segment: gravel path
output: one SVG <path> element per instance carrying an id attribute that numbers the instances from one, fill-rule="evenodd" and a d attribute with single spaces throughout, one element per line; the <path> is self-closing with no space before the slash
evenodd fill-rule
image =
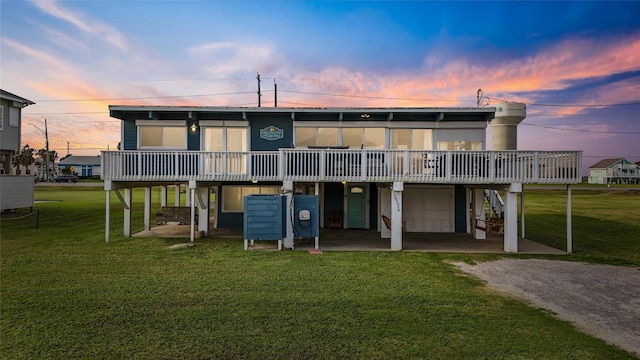
<path id="1" fill-rule="evenodd" d="M 553 311 L 558 317 L 571 322 L 579 329 L 586 333 L 604 340 L 636 355 L 640 356 L 640 268 L 535 259 L 505 259 L 496 261 L 476 264 L 454 263 L 462 270 L 487 282 L 488 286 L 501 291 L 516 295 L 527 300 L 536 306 Z"/>

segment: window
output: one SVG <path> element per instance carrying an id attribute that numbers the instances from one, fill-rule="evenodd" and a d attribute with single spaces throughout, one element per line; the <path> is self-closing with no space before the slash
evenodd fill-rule
<path id="1" fill-rule="evenodd" d="M 20 125 L 20 109 L 15 107 L 13 107 L 9 106 L 9 120 L 8 125 L 11 127 L 19 127 Z"/>
<path id="2" fill-rule="evenodd" d="M 204 127 L 204 145 L 203 147 L 205 151 L 229 151 L 242 152 L 248 150 L 247 141 L 247 128 L 241 127 Z"/>
<path id="3" fill-rule="evenodd" d="M 393 149 L 414 150 L 432 150 L 433 147 L 432 142 L 432 129 L 391 129 L 391 146 Z"/>
<path id="4" fill-rule="evenodd" d="M 152 126 L 139 126 L 139 140 L 140 148 L 161 148 L 182 149 L 186 148 L 186 127 L 174 127 Z"/>
<path id="5" fill-rule="evenodd" d="M 385 140 L 386 128 L 380 128 L 346 127 L 345 128 L 325 127 L 296 127 L 295 132 L 296 147 L 317 146 L 347 146 L 353 148 L 359 148 L 364 146 L 366 148 L 385 148 Z"/>
<path id="6" fill-rule="evenodd" d="M 229 212 L 244 212 L 244 197 L 248 195 L 257 194 L 280 194 L 280 186 L 222 186 L 222 211 Z"/>
<path id="7" fill-rule="evenodd" d="M 317 145 L 324 146 L 335 146 L 339 145 L 338 140 L 338 128 L 318 128 L 318 136 Z"/>

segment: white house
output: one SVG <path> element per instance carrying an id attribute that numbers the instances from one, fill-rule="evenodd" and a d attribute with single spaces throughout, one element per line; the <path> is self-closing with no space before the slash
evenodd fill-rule
<path id="1" fill-rule="evenodd" d="M 58 166 L 59 169 L 67 169 L 69 172 L 81 177 L 96 177 L 101 175 L 101 161 L 99 156 L 77 156 L 71 155 L 59 161 Z"/>
<path id="2" fill-rule="evenodd" d="M 486 236 L 482 226 L 475 226 L 484 220 L 485 189 L 505 189 L 505 251 L 517 253 L 517 197 L 524 183 L 572 184 L 580 182 L 581 151 L 515 151 L 517 125 L 526 115 L 525 104 L 503 103 L 496 107 L 472 108 L 268 108 L 145 106 L 110 106 L 110 115 L 121 120 L 121 151 L 102 151 L 102 172 L 107 199 L 106 239 L 109 239 L 109 198 L 113 191 L 124 205 L 125 218 L 124 233 L 131 236 L 131 188 L 145 187 L 145 229 L 151 226 L 151 187 L 184 184 L 190 192 L 192 239 L 195 226 L 194 218 L 209 219 L 210 208 L 216 209 L 215 227 L 243 227 L 243 197 L 250 194 L 283 194 L 288 197 L 295 193 L 318 195 L 320 227 L 336 226 L 345 229 L 377 229 L 383 238 L 390 238 L 390 250 L 402 250 L 403 227 L 407 232 L 469 233 L 480 240 Z M 486 130 L 489 122 L 493 124 L 494 150 L 486 150 Z M 293 233 L 288 230 L 284 247 L 293 247 Z M 197 229 L 207 234 L 209 223 L 199 220 Z M 215 203 L 208 202 L 210 191 L 216 192 Z M 391 222 L 389 228 L 381 220 L 385 217 Z M 287 216 L 290 230 L 292 216 Z"/>
<path id="3" fill-rule="evenodd" d="M 589 175 L 588 182 L 591 184 L 640 184 L 640 166 L 622 158 L 616 159 L 604 159 L 593 165 L 589 169 Z"/>
<path id="4" fill-rule="evenodd" d="M 1 210 L 30 207 L 33 207 L 34 191 L 34 176 L 22 176 L 12 175 L 12 158 L 21 151 L 21 112 L 24 107 L 35 104 L 34 102 L 0 89 L 0 206 Z"/>

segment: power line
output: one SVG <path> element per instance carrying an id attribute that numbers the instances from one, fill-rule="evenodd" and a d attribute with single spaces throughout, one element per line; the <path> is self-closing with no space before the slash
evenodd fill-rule
<path id="1" fill-rule="evenodd" d="M 246 91 L 244 92 L 221 93 L 211 94 L 194 94 L 190 95 L 170 96 L 143 97 L 116 98 L 105 98 L 83 99 L 49 99 L 33 100 L 36 102 L 73 102 L 96 101 L 133 100 L 141 100 L 160 99 L 173 98 L 196 97 L 219 96 L 249 94 L 253 93 L 253 91 Z"/>
<path id="2" fill-rule="evenodd" d="M 327 96 L 339 97 L 358 98 L 374 99 L 389 100 L 394 100 L 417 101 L 431 101 L 458 102 L 459 100 L 432 99 L 407 98 L 387 97 L 373 96 L 359 95 L 337 94 L 322 93 L 310 92 L 299 91 L 285 90 L 280 89 L 281 92 L 291 93 L 312 95 Z M 465 102 L 470 102 L 468 101 L 462 101 Z"/>
<path id="3" fill-rule="evenodd" d="M 631 102 L 618 103 L 602 104 L 560 104 L 538 103 L 527 103 L 527 105 L 536 106 L 559 107 L 602 107 L 621 106 L 625 106 L 640 105 L 640 101 L 635 101 Z M 487 97 L 483 97 L 490 100 L 503 101 L 507 101 L 509 100 Z"/>
<path id="4" fill-rule="evenodd" d="M 569 131 L 579 132 L 594 133 L 617 134 L 640 134 L 640 132 L 618 131 L 620 132 L 612 131 L 606 131 L 592 130 L 574 129 L 562 128 L 550 126 L 526 123 L 521 123 L 521 125 L 523 125 L 543 128 L 556 130 Z"/>

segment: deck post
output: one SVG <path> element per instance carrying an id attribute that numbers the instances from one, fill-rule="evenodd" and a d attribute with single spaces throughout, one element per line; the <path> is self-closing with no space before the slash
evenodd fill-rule
<path id="1" fill-rule="evenodd" d="M 146 230 L 150 230 L 151 226 L 150 218 L 151 208 L 151 187 L 145 187 L 144 190 L 144 229 Z"/>
<path id="2" fill-rule="evenodd" d="M 319 197 L 319 182 L 315 182 L 315 196 L 318 197 Z M 314 247 L 315 249 L 319 249 L 319 236 L 316 236 L 315 238 Z M 319 207 L 319 211 L 320 213 L 320 209 Z M 320 218 L 319 221 L 321 220 Z"/>
<path id="3" fill-rule="evenodd" d="M 520 214 L 521 220 L 520 218 L 521 224 L 521 238 L 525 239 L 525 216 L 524 197 L 524 189 L 520 194 Z"/>
<path id="4" fill-rule="evenodd" d="M 162 207 L 166 207 L 167 205 L 167 185 L 162 185 L 164 186 L 161 186 L 160 205 Z"/>
<path id="5" fill-rule="evenodd" d="M 572 201 L 571 196 L 571 184 L 567 184 L 567 212 L 566 216 L 567 226 L 567 253 L 571 253 L 573 252 L 572 245 L 572 210 L 571 205 Z"/>
<path id="6" fill-rule="evenodd" d="M 518 193 L 522 191 L 522 183 L 513 183 L 507 187 L 505 194 L 504 228 L 504 252 L 518 252 L 518 239 L 517 224 L 518 220 L 517 213 L 517 199 Z"/>
<path id="7" fill-rule="evenodd" d="M 191 198 L 191 202 L 189 204 L 191 209 L 190 214 L 191 218 L 190 219 L 190 242 L 194 243 L 195 221 L 195 204 L 194 197 L 195 199 L 196 181 L 194 180 L 189 180 L 189 186 L 188 184 L 189 194 L 191 195 L 187 196 L 187 199 Z"/>
<path id="8" fill-rule="evenodd" d="M 397 251 L 402 250 L 403 244 L 402 235 L 403 237 L 402 214 L 402 202 L 404 182 L 394 182 L 391 195 L 391 206 L 390 204 L 391 212 L 391 250 Z"/>
<path id="9" fill-rule="evenodd" d="M 286 212 L 285 210 L 286 218 L 286 232 L 284 242 L 284 247 L 288 249 L 294 249 L 294 231 L 292 219 L 293 214 L 292 214 L 294 207 L 293 203 L 294 188 L 293 181 L 283 181 L 283 191 L 286 197 Z"/>
<path id="10" fill-rule="evenodd" d="M 109 243 L 110 237 L 110 195 L 111 191 L 107 189 L 106 194 L 106 204 L 105 225 L 105 239 L 106 243 Z"/>
<path id="11" fill-rule="evenodd" d="M 175 184 L 174 187 L 175 191 L 174 196 L 174 206 L 178 207 L 179 205 L 180 207 L 180 191 L 181 185 L 179 184 Z"/>
<path id="12" fill-rule="evenodd" d="M 473 194 L 472 199 L 472 211 L 472 231 L 474 239 L 484 240 L 486 237 L 487 226 L 486 219 L 486 214 L 484 204 L 485 196 L 484 189 L 473 188 L 472 191 Z"/>
<path id="13" fill-rule="evenodd" d="M 124 188 L 124 199 L 126 206 L 123 211 L 124 211 L 124 222 L 123 235 L 127 237 L 131 237 L 131 218 L 132 196 L 132 188 Z"/>

